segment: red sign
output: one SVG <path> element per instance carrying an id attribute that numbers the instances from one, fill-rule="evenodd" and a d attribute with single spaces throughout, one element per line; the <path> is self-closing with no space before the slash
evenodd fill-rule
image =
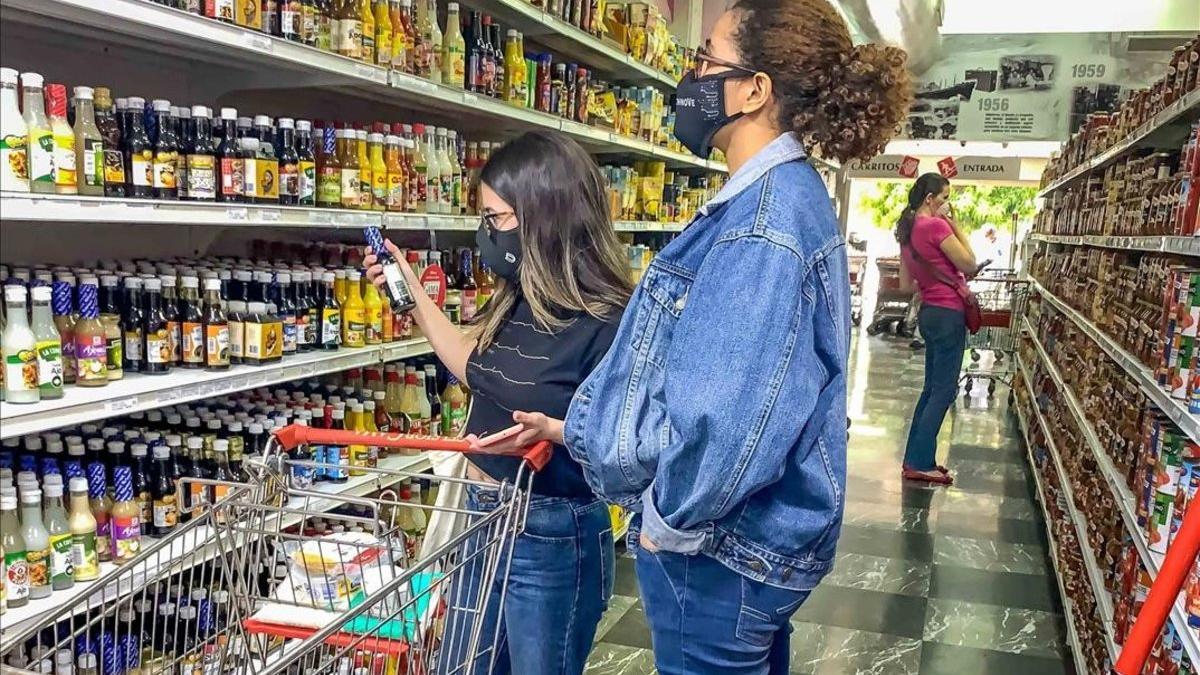
<path id="1" fill-rule="evenodd" d="M 904 156 L 898 171 L 899 175 L 906 178 L 915 178 L 918 173 L 920 161 L 917 157 L 909 156 Z"/>
<path id="2" fill-rule="evenodd" d="M 936 163 L 942 176 L 948 179 L 953 178 L 958 175 L 958 169 L 955 160 L 951 157 L 946 157 Z"/>
<path id="3" fill-rule="evenodd" d="M 445 273 L 439 264 L 431 264 L 425 268 L 421 275 L 420 280 L 422 286 L 427 295 L 440 307 L 444 307 L 447 285 L 447 281 Z"/>

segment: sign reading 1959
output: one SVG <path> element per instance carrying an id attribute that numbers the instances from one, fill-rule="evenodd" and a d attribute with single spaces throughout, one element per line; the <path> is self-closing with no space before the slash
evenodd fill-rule
<path id="1" fill-rule="evenodd" d="M 1006 97 L 983 97 L 978 100 L 978 110 L 986 112 L 1007 112 L 1010 108 L 1010 100 Z"/>
<path id="2" fill-rule="evenodd" d="M 1084 79 L 1088 80 L 1105 78 L 1107 67 L 1105 63 L 1083 63 L 1081 64 L 1076 64 L 1072 66 L 1072 79 Z"/>

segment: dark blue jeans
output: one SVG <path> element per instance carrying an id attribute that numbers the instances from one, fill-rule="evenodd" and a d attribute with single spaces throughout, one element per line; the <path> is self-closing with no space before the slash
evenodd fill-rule
<path id="1" fill-rule="evenodd" d="M 483 567 L 488 555 L 470 557 L 483 538 L 466 542 L 467 560 L 458 588 L 449 590 L 450 604 L 438 673 L 514 674 L 519 675 L 578 675 L 583 672 L 601 616 L 606 609 L 613 590 L 615 564 L 611 522 L 606 504 L 599 500 L 532 496 L 525 528 L 513 547 L 510 565 L 501 557 L 488 597 L 483 596 Z M 468 487 L 466 508 L 473 511 L 493 511 L 498 505 L 497 491 Z M 473 669 L 461 669 L 469 649 L 472 624 L 480 619 L 477 608 L 486 606 Z M 507 592 L 503 584 L 507 568 Z"/>
<path id="2" fill-rule="evenodd" d="M 904 466 L 923 471 L 933 469 L 936 465 L 937 438 L 946 414 L 955 401 L 967 334 L 964 312 L 936 306 L 923 305 L 918 315 L 918 326 L 925 343 L 925 359 L 924 386 L 913 415 L 904 458 Z"/>
<path id="3" fill-rule="evenodd" d="M 651 634 L 656 665 L 660 675 L 787 675 L 789 669 L 791 628 L 789 620 L 809 594 L 770 586 L 741 576 L 707 555 L 685 555 L 667 552 L 652 553 L 641 547 L 637 555 L 636 570 L 647 621 Z"/>

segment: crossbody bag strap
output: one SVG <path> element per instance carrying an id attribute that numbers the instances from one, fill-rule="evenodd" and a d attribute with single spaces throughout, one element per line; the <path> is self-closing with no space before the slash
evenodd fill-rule
<path id="1" fill-rule="evenodd" d="M 957 293 L 962 294 L 962 290 L 965 284 L 952 279 L 942 271 L 931 264 L 918 253 L 914 245 L 910 243 L 908 249 L 911 255 L 922 267 L 926 272 L 945 285 L 949 286 Z"/>

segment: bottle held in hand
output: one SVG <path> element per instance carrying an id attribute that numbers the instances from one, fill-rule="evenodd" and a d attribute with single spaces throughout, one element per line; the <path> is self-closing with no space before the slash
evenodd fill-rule
<path id="1" fill-rule="evenodd" d="M 371 227 L 364 228 L 367 241 L 382 268 L 385 281 L 383 288 L 386 292 L 392 311 L 397 314 L 409 311 L 415 307 L 415 299 L 397 262 L 384 245 L 383 239 L 378 229 Z"/>

